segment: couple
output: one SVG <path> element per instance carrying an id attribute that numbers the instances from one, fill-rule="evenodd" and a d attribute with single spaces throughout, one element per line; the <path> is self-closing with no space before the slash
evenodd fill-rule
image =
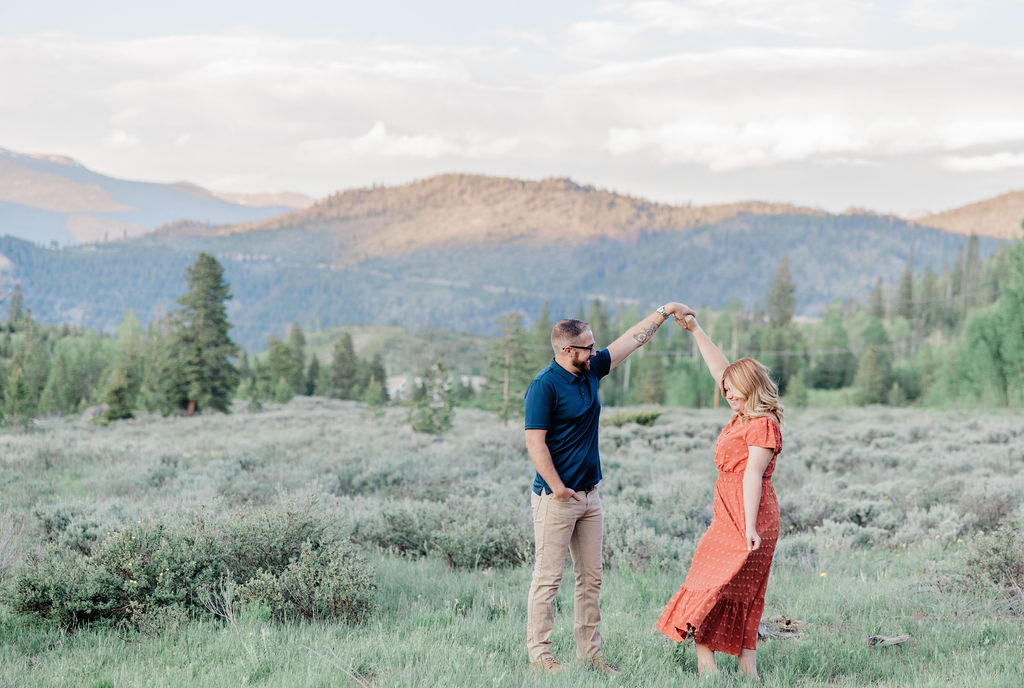
<path id="1" fill-rule="evenodd" d="M 599 380 L 650 339 L 669 317 L 692 333 L 710 373 L 735 414 L 718 438 L 714 457 L 720 473 L 714 491 L 714 519 L 697 547 L 686 581 L 669 602 L 655 625 L 662 633 L 679 642 L 693 630 L 700 673 L 715 672 L 714 651 L 738 655 L 740 670 L 757 680 L 756 638 L 772 557 L 779 532 L 779 510 L 770 478 L 781 446 L 782 411 L 777 388 L 763 365 L 747 357 L 731 364 L 700 327 L 693 310 L 681 303 L 666 303 L 602 350 L 597 350 L 589 324 L 576 320 L 562 320 L 553 327 L 551 339 L 555 359 L 532 382 L 525 396 L 526 447 L 537 472 L 531 494 L 536 560 L 528 600 L 527 643 L 531 667 L 553 674 L 561 667 L 552 655 L 553 602 L 558 589 L 567 551 L 571 553 L 575 577 L 574 630 L 578 661 L 611 677 L 618 674 L 601 655 L 599 598 L 602 573 L 603 514 L 597 486 L 602 478 L 598 450 Z"/>

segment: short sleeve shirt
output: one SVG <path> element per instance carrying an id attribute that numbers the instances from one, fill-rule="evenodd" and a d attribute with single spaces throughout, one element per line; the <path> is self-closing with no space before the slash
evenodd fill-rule
<path id="1" fill-rule="evenodd" d="M 553 360 L 550 365 L 539 373 L 531 383 L 525 395 L 525 429 L 546 429 L 546 442 L 556 471 L 564 484 L 572 490 L 585 490 L 597 484 L 602 478 L 598 445 L 598 431 L 601 406 L 598 394 L 599 380 L 610 372 L 610 354 L 606 348 L 596 352 L 590 359 L 590 369 L 575 376 Z M 538 494 L 552 492 L 539 473 L 535 476 L 533 491 Z"/>

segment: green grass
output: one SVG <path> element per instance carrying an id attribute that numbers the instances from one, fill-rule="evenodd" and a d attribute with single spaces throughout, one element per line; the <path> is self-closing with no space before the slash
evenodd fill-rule
<path id="1" fill-rule="evenodd" d="M 378 611 L 361 624 L 271 622 L 257 611 L 239 611 L 235 625 L 211 616 L 167 626 L 159 636 L 124 627 L 91 627 L 67 634 L 45 622 L 16 616 L 0 602 L 0 686 L 595 686 L 744 686 L 734 658 L 720 655 L 720 676 L 698 682 L 693 648 L 664 639 L 652 625 L 682 581 L 697 539 L 707 522 L 713 480 L 712 445 L 727 412 L 668 409 L 652 426 L 602 427 L 608 568 L 603 581 L 603 653 L 623 674 L 613 683 L 573 664 L 571 569 L 556 600 L 555 655 L 566 667 L 558 677 L 539 676 L 527 668 L 524 620 L 530 566 L 470 571 L 452 570 L 436 552 L 418 560 L 393 556 L 362 544 L 376 573 Z M 804 633 L 798 638 L 769 638 L 759 644 L 759 669 L 765 686 L 1023 686 L 1024 619 L 1012 613 L 1002 592 L 966 577 L 966 561 L 982 531 L 1021 515 L 1024 474 L 1019 418 L 1010 412 L 925 412 L 902 409 L 796 410 L 789 415 L 775 482 L 783 509 L 784 530 L 768 590 L 765 615 L 799 619 Z M 17 559 L 43 543 L 42 515 L 69 508 L 100 524 L 268 504 L 285 497 L 317 494 L 339 533 L 357 532 L 387 508 L 450 504 L 506 511 L 528 529 L 529 461 L 522 448 L 522 431 L 480 411 L 459 409 L 454 430 L 439 440 L 414 434 L 404 424 L 404 409 L 388 408 L 379 416 L 352 402 L 301 399 L 257 414 L 166 419 L 147 417 L 102 428 L 72 422 L 38 434 L 0 436 L 0 527 L 21 518 L 25 527 L 5 554 Z M 905 645 L 868 649 L 868 637 L 910 634 Z"/>

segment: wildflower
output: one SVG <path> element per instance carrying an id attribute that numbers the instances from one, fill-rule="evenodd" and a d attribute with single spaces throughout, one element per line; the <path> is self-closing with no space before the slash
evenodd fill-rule
<path id="1" fill-rule="evenodd" d="M 795 528 L 795 526 L 791 524 L 789 527 L 789 530 L 794 530 Z"/>
<path id="2" fill-rule="evenodd" d="M 819 528 L 818 524 L 817 526 L 816 524 L 813 528 L 814 530 L 818 530 Z"/>
<path id="3" fill-rule="evenodd" d="M 889 499 L 889 496 L 887 495 L 883 495 L 882 499 L 887 500 Z"/>
<path id="4" fill-rule="evenodd" d="M 985 534 L 986 533 L 982 530 L 979 530 L 978 534 L 980 535 L 978 536 L 984 536 Z"/>
<path id="5" fill-rule="evenodd" d="M 901 547 L 904 548 L 906 548 L 906 543 L 902 543 Z"/>
<path id="6" fill-rule="evenodd" d="M 825 578 L 827 578 L 827 574 L 826 572 L 822 572 L 821 574 L 820 572 L 820 577 Z"/>
<path id="7" fill-rule="evenodd" d="M 935 539 L 940 539 L 941 536 L 938 534 L 936 534 Z"/>
<path id="8" fill-rule="evenodd" d="M 963 542 L 962 538 L 958 538 L 957 541 L 957 543 L 961 543 Z"/>

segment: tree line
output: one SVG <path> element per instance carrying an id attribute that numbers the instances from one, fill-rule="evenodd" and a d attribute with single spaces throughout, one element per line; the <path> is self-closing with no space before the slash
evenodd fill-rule
<path id="1" fill-rule="evenodd" d="M 285 402 L 298 394 L 362 400 L 377 406 L 388 401 L 386 374 L 380 355 L 365 361 L 356 355 L 350 335 L 344 334 L 336 344 L 331 359 L 322 365 L 315 355 L 307 361 L 304 333 L 297 323 L 290 328 L 286 341 L 272 336 L 265 360 L 254 360 L 230 338 L 226 304 L 232 297 L 221 265 L 212 255 L 203 252 L 185 271 L 186 292 L 178 298 L 176 311 L 154 322 L 145 330 L 131 310 L 125 314 L 115 337 L 87 329 L 41 324 L 34 320 L 18 284 L 8 295 L 8 319 L 0 325 L 0 418 L 9 426 L 28 426 L 35 418 L 56 418 L 94 408 L 94 418 L 102 423 L 131 417 L 140 410 L 167 415 L 177 413 L 189 415 L 205 411 L 229 412 L 235 397 L 248 399 L 250 408 L 259 408 L 265 400 Z"/>
<path id="2" fill-rule="evenodd" d="M 955 404 L 1007 406 L 1024 404 L 1024 238 L 1004 246 L 987 259 L 980 259 L 977 237 L 972 236 L 953 264 L 940 271 L 915 272 L 912 251 L 900 276 L 887 286 L 879 279 L 865 299 L 830 303 L 820 320 L 799 322 L 794 316 L 797 289 L 787 258 L 781 258 L 763 301 L 748 309 L 736 299 L 719 311 L 703 309 L 698 314 L 706 330 L 732 361 L 741 356 L 756 357 L 769 367 L 788 403 L 799 406 L 811 404 L 869 404 L 945 406 Z M 716 405 L 718 395 L 690 338 L 673 327 L 669 333 L 661 333 L 611 374 L 601 387 L 604 405 L 663 404 L 695 407 Z M 552 355 L 548 339 L 552 323 L 547 306 L 529 327 L 518 312 L 507 313 L 498 320 L 503 331 L 489 361 L 478 403 L 506 418 L 520 413 L 525 388 Z M 606 303 L 595 300 L 575 315 L 591 324 L 598 346 L 605 345 L 647 313 L 634 308 L 622 309 L 613 317 Z"/>
<path id="3" fill-rule="evenodd" d="M 817 321 L 795 319 L 796 290 L 788 259 L 782 258 L 762 302 L 747 308 L 736 299 L 717 311 L 700 309 L 702 324 L 731 359 L 749 354 L 769 366 L 789 404 L 1021 405 L 1024 398 L 1024 240 L 1014 241 L 983 260 L 973 236 L 952 266 L 916 273 L 912 253 L 900 277 L 885 285 L 880 279 L 865 299 L 833 302 Z M 227 306 L 232 297 L 219 261 L 202 252 L 185 271 L 185 289 L 174 312 L 144 328 L 132 312 L 125 313 L 115 337 L 80 328 L 40 324 L 33 319 L 18 285 L 8 296 L 8 320 L 0 325 L 0 414 L 8 425 L 28 425 L 32 419 L 79 413 L 92 406 L 100 422 L 132 417 L 138 410 L 166 414 L 229 411 L 235 398 L 246 399 L 251 410 L 268 401 L 283 403 L 298 395 L 317 395 L 381 405 L 391 402 L 382 355 L 361 358 L 347 332 L 338 337 L 328 360 L 309 355 L 305 331 L 295 322 L 283 336 L 271 335 L 264 355 L 251 356 L 231 340 Z M 404 393 L 413 426 L 433 433 L 449 426 L 455 406 L 470 405 L 492 410 L 506 421 L 522 413 L 522 397 L 529 382 L 552 358 L 549 340 L 553 317 L 546 303 L 534 321 L 526 325 L 521 311 L 506 312 L 496 320 L 501 331 L 479 376 L 452 369 L 443 356 L 408 383 Z M 690 336 L 674 327 L 667 328 L 611 374 L 600 390 L 604 405 L 664 404 L 695 407 L 716 405 L 718 396 Z M 572 315 L 591 323 L 597 343 L 606 345 L 647 312 L 636 307 L 613 310 L 596 299 Z"/>

